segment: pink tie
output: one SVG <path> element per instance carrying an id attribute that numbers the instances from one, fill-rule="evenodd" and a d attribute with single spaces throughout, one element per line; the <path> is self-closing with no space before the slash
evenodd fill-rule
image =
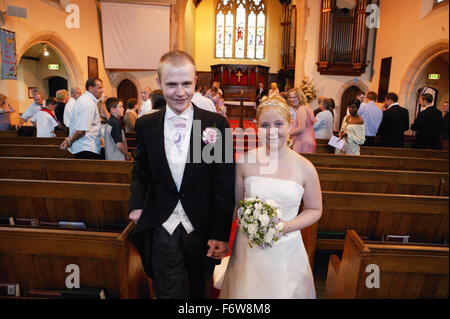
<path id="1" fill-rule="evenodd" d="M 173 140 L 179 151 L 181 151 L 181 147 L 184 139 L 186 124 L 186 119 L 180 117 L 176 117 L 172 119 L 175 128 L 175 132 L 173 136 Z"/>

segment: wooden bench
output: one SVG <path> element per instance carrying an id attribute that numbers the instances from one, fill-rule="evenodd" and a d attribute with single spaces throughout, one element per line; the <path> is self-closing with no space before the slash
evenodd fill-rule
<path id="1" fill-rule="evenodd" d="M 427 172 L 405 171 L 381 170 L 341 168 L 316 167 L 321 185 L 322 191 L 334 191 L 349 192 L 372 193 L 401 194 L 418 195 L 443 196 L 449 196 L 449 191 L 448 185 L 449 181 L 449 174 L 442 172 Z"/>
<path id="2" fill-rule="evenodd" d="M 85 160 L 77 159 L 51 158 L 37 158 L 15 157 L 0 157 L 0 178 L 19 179 L 52 180 L 89 182 L 110 183 L 124 183 L 129 184 L 131 180 L 131 171 L 133 167 L 133 163 L 124 161 Z"/>
<path id="3" fill-rule="evenodd" d="M 408 195 L 374 194 L 337 192 L 323 191 L 323 213 L 318 225 L 317 250 L 343 250 L 344 239 L 321 238 L 321 232 L 337 232 L 344 233 L 350 229 L 354 229 L 360 234 L 375 240 L 381 240 L 383 235 L 410 235 L 410 242 L 433 243 L 439 243 L 448 242 L 449 224 L 449 197 L 443 197 Z"/>
<path id="4" fill-rule="evenodd" d="M 354 230 L 347 230 L 342 261 L 335 255 L 330 256 L 325 294 L 325 298 L 341 298 L 352 299 L 356 298 L 367 299 L 388 299 L 392 298 L 419 299 L 449 298 L 448 288 L 449 282 L 449 248 L 422 244 L 407 245 L 398 243 L 378 242 L 364 242 Z M 367 272 L 368 265 L 376 265 L 379 270 L 379 288 L 367 288 L 366 279 L 376 273 L 370 268 Z M 368 283 L 373 283 L 370 279 Z"/>
<path id="5" fill-rule="evenodd" d="M 448 173 L 440 172 L 425 172 L 358 169 L 317 167 L 322 190 L 352 192 L 401 194 L 443 196 L 448 196 Z M 111 183 L 130 183 L 133 163 L 121 161 L 109 161 L 66 159 L 26 158 L 0 157 L 0 178 L 27 179 L 52 180 Z"/>
<path id="6" fill-rule="evenodd" d="M 407 148 L 394 148 L 374 147 L 362 146 L 360 152 L 361 155 L 384 156 L 408 157 L 423 158 L 449 159 L 449 151 L 435 150 L 427 150 Z M 332 155 L 335 151 L 335 149 L 327 144 L 316 144 L 316 153 L 323 154 L 331 153 Z"/>
<path id="7" fill-rule="evenodd" d="M 0 156 L 25 157 L 36 157 L 59 158 L 72 158 L 75 156 L 68 151 L 64 151 L 59 149 L 59 145 L 27 145 L 5 144 L 0 144 Z"/>
<path id="8" fill-rule="evenodd" d="M 85 223 L 87 230 L 32 228 L 20 226 L 10 226 L 0 227 L 0 281 L 18 282 L 26 289 L 63 289 L 65 285 L 65 267 L 69 264 L 77 264 L 80 268 L 81 286 L 106 288 L 106 297 L 134 298 L 150 296 L 149 285 L 137 251 L 128 239 L 134 225 L 128 218 L 129 184 L 89 183 L 0 179 L 0 217 L 32 218 L 47 222 L 69 221 Z"/>
<path id="9" fill-rule="evenodd" d="M 23 296 L 31 289 L 61 290 L 66 288 L 65 280 L 71 274 L 66 272 L 66 266 L 73 264 L 79 266 L 80 282 L 80 287 L 100 287 L 105 290 L 106 298 L 149 298 L 151 294 L 151 284 L 144 272 L 140 257 L 135 248 L 127 239 L 133 227 L 131 222 L 126 229 L 121 233 L 67 230 L 12 227 L 0 227 L 0 282 L 8 282 L 19 283 Z"/>
<path id="10" fill-rule="evenodd" d="M 355 156 L 345 155 L 323 154 L 300 154 L 309 160 L 317 167 L 338 167 L 347 168 L 370 169 L 402 170 L 405 171 L 424 171 L 449 172 L 449 161 L 444 159 L 415 158 L 401 157 L 368 156 Z"/>

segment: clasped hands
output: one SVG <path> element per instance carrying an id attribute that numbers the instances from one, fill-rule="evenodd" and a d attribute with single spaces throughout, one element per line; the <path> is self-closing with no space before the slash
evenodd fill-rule
<path id="1" fill-rule="evenodd" d="M 229 250 L 229 248 L 228 243 L 216 240 L 211 239 L 207 243 L 209 247 L 207 254 L 207 257 L 210 257 L 217 260 L 221 260 L 223 258 L 228 254 Z M 142 213 L 142 209 L 137 209 L 130 212 L 129 217 L 133 222 L 137 223 Z"/>

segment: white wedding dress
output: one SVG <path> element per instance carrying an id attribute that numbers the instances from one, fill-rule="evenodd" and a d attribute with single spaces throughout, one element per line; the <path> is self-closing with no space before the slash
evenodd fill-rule
<path id="1" fill-rule="evenodd" d="M 289 233 L 287 237 L 282 237 L 272 248 L 262 249 L 258 247 L 249 248 L 247 237 L 238 229 L 226 271 L 224 276 L 219 299 L 312 299 L 316 297 L 313 277 L 307 254 L 299 231 Z M 301 185 L 293 181 L 256 176 L 250 176 L 244 180 L 245 198 L 249 197 L 274 200 L 282 213 L 284 221 L 289 221 L 297 216 L 304 190 Z"/>

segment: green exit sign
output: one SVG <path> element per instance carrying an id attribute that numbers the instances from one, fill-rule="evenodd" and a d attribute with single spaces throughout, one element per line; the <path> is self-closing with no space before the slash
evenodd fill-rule
<path id="1" fill-rule="evenodd" d="M 429 74 L 428 77 L 428 79 L 433 80 L 439 80 L 440 78 L 440 74 Z"/>
<path id="2" fill-rule="evenodd" d="M 60 66 L 59 64 L 48 64 L 48 69 L 51 70 L 59 70 Z"/>

